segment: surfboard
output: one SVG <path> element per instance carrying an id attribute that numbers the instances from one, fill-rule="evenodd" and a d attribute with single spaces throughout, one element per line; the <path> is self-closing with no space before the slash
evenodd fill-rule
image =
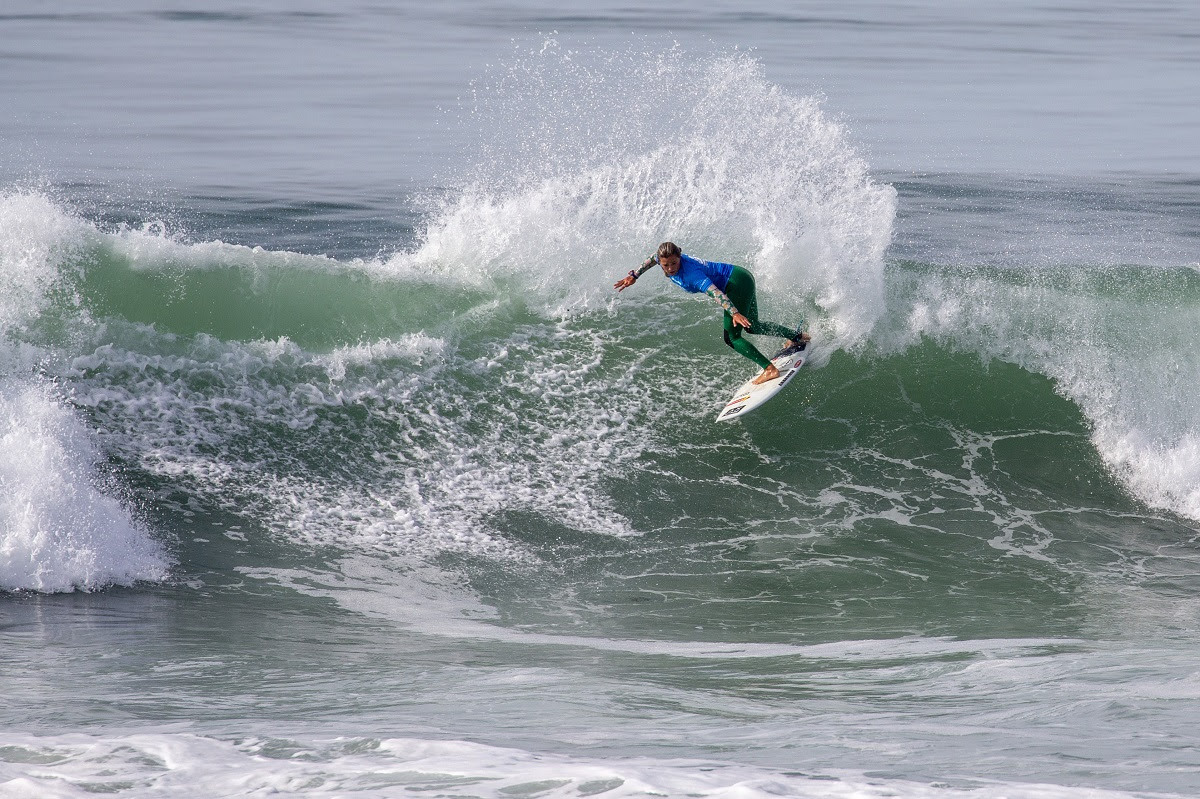
<path id="1" fill-rule="evenodd" d="M 717 416 L 716 421 L 729 421 L 744 416 L 762 405 L 778 394 L 791 380 L 806 361 L 810 350 L 808 346 L 798 350 L 790 346 L 777 353 L 771 360 L 781 374 L 778 378 L 758 385 L 753 383 L 753 378 L 747 381 L 736 391 Z"/>

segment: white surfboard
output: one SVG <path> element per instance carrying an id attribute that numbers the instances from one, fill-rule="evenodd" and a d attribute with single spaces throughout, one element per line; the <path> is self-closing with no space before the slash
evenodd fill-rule
<path id="1" fill-rule="evenodd" d="M 741 386 L 716 417 L 717 421 L 728 421 L 746 415 L 778 394 L 791 380 L 805 362 L 809 353 L 809 346 L 799 351 L 789 347 L 783 350 L 773 358 L 772 362 L 780 372 L 780 377 L 758 385 L 754 384 L 752 378 Z"/>

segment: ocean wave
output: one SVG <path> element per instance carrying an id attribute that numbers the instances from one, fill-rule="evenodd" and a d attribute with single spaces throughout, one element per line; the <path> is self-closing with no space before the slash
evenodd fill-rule
<path id="1" fill-rule="evenodd" d="M 757 61 L 737 52 L 698 62 L 677 51 L 608 53 L 584 58 L 550 47 L 523 56 L 476 87 L 477 156 L 444 201 L 427 210 L 421 235 L 384 257 L 347 260 L 190 237 L 157 220 L 102 229 L 42 191 L 10 190 L 0 196 L 0 247 L 6 400 L 36 395 L 59 414 L 59 428 L 86 427 L 74 464 L 109 458 L 158 503 L 177 488 L 215 509 L 250 516 L 270 535 L 307 546 L 379 547 L 426 560 L 449 552 L 520 562 L 548 557 L 538 540 L 568 531 L 625 540 L 668 528 L 733 485 L 765 495 L 796 491 L 753 524 L 806 523 L 817 533 L 877 522 L 915 529 L 929 522 L 927 495 L 987 521 L 993 548 L 1051 562 L 1054 535 L 1037 517 L 1046 508 L 1087 508 L 1092 499 L 1060 487 L 1051 499 L 1004 484 L 987 471 L 996 451 L 1026 438 L 1087 436 L 1099 460 L 1074 464 L 1080 481 L 1120 482 L 1141 504 L 1200 520 L 1200 410 L 1194 390 L 1200 369 L 1189 338 L 1200 292 L 1195 268 L 1021 264 L 992 268 L 885 260 L 896 214 L 896 191 L 872 178 L 844 128 L 813 98 L 792 95 L 767 81 Z M 670 290 L 656 274 L 617 298 L 610 283 L 667 237 L 698 255 L 745 264 L 758 276 L 762 314 L 792 322 L 808 318 L 815 340 L 810 368 L 771 410 L 717 435 L 705 424 L 749 366 L 723 348 L 714 308 Z M 833 476 L 797 490 L 775 474 L 782 451 L 793 461 L 820 452 Z M 630 508 L 620 487 L 630 480 L 670 483 L 660 509 Z M 721 524 L 734 526 L 757 511 L 730 499 Z M 1038 484 L 1042 467 L 1032 460 L 1005 473 Z M 12 411 L 14 436 L 33 431 L 31 416 Z M 90 485 L 76 466 L 63 467 L 63 485 Z M 907 427 L 926 454 L 917 459 L 905 447 Z M 47 379 L 60 382 L 60 394 L 36 394 Z M 861 404 L 856 390 L 890 406 Z"/>
<path id="2" fill-rule="evenodd" d="M 1196 409 L 1190 386 L 1198 369 L 1186 337 L 1197 294 L 1195 270 L 1154 268 L 983 269 L 896 262 L 886 267 L 881 315 L 862 344 L 842 350 L 818 317 L 812 369 L 769 411 L 718 436 L 704 432 L 706 421 L 749 366 L 725 349 L 712 308 L 684 295 L 652 290 L 565 314 L 522 298 L 522 265 L 514 265 L 506 294 L 457 281 L 410 277 L 387 265 L 188 241 L 162 229 L 102 231 L 42 195 L 12 194 L 8 208 L 52 219 L 11 231 L 6 265 L 33 310 L 9 305 L 4 364 L 14 397 L 47 378 L 63 386 L 58 404 L 90 428 L 91 445 L 160 503 L 176 488 L 215 510 L 239 513 L 279 540 L 309 546 L 381 548 L 422 560 L 447 552 L 543 563 L 549 553 L 515 529 L 570 530 L 616 538 L 641 536 L 669 523 L 671 503 L 647 517 L 624 506 L 620 485 L 667 475 L 680 508 L 727 493 L 713 465 L 738 445 L 754 452 L 820 453 L 845 474 L 784 499 L 780 521 L 815 503 L 814 530 L 848 529 L 872 519 L 916 528 L 927 522 L 926 489 L 989 520 L 995 549 L 1053 561 L 1053 535 L 1029 508 L 1092 506 L 1092 499 L 1058 490 L 1055 499 L 1015 493 L 986 474 L 991 452 L 1027 437 L 1089 438 L 1100 460 L 1076 464 L 1080 480 L 1118 481 L 1144 504 L 1196 519 Z M 769 455 L 742 464 L 737 482 L 770 493 Z M 900 445 L 905 427 L 926 443 L 925 462 L 914 461 Z M 787 313 L 787 304 L 764 286 L 764 313 Z M 1005 466 L 1037 483 L 1040 461 Z M 871 484 L 894 498 L 882 504 L 862 488 Z M 861 405 L 856 390 L 893 405 Z M 937 389 L 920 403 L 912 400 L 926 385 Z M 953 462 L 977 464 L 959 477 Z M 676 462 L 677 452 L 692 452 L 692 464 Z M 779 413 L 794 423 L 773 431 Z"/>

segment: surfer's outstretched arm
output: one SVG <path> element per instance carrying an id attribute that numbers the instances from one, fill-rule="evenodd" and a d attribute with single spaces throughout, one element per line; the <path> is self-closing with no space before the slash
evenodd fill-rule
<path id="1" fill-rule="evenodd" d="M 659 263 L 656 255 L 647 259 L 636 269 L 629 272 L 627 276 L 616 282 L 614 285 L 615 290 L 621 291 L 630 286 L 643 274 L 652 267 Z"/>

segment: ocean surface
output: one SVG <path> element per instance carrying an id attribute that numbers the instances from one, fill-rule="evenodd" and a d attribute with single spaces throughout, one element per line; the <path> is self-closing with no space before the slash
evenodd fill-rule
<path id="1" fill-rule="evenodd" d="M 106 2 L 8 0 L 0 19 L 0 797 L 362 797 L 893 797 L 931 799 L 1193 797 L 1200 794 L 1200 303 L 1200 5 L 1182 2 L 652 2 Z M 722 343 L 718 309 L 652 273 L 618 296 L 611 285 L 668 238 L 697 256 L 741 264 L 755 272 L 763 317 L 810 328 L 813 360 L 772 404 L 733 424 L 713 421 L 731 390 L 755 370 Z"/>

